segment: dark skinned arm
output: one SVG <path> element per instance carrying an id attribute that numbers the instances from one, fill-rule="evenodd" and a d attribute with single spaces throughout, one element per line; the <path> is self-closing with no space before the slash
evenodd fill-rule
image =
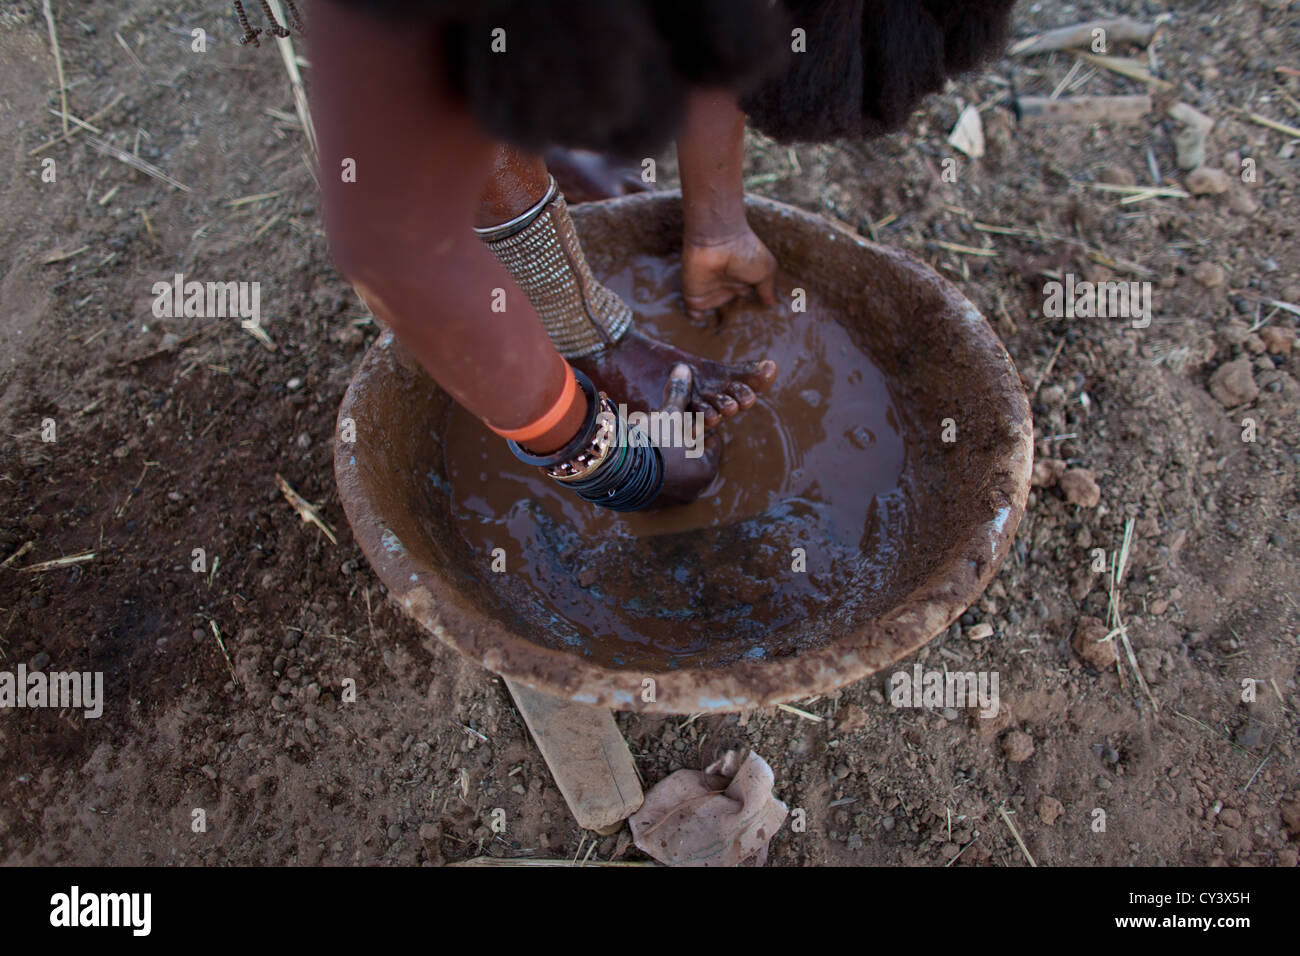
<path id="1" fill-rule="evenodd" d="M 470 230 L 490 171 L 494 144 L 445 89 L 434 28 L 380 20 L 324 0 L 311 0 L 312 113 L 318 135 L 323 214 L 333 256 L 341 270 L 428 373 L 461 404 L 492 426 L 512 430 L 540 418 L 560 396 L 566 365 L 549 340 L 534 309 L 506 271 Z M 580 407 L 543 436 L 528 442 L 532 450 L 543 454 L 563 446 L 579 429 L 584 411 Z M 343 160 L 355 159 L 356 182 L 342 181 Z M 494 290 L 505 290 L 505 311 L 492 312 Z"/>
<path id="2" fill-rule="evenodd" d="M 711 311 L 740 296 L 755 295 L 764 306 L 775 303 L 774 277 L 776 264 L 772 254 L 750 229 L 744 213 L 743 178 L 743 140 L 745 117 L 730 90 L 698 90 L 688 98 L 685 126 L 677 142 L 683 197 L 683 293 L 688 312 L 695 316 Z"/>
<path id="3" fill-rule="evenodd" d="M 325 0 L 311 0 L 312 109 L 318 137 L 322 207 L 332 254 L 340 269 L 413 356 L 452 398 L 493 427 L 509 431 L 534 422 L 554 406 L 565 385 L 567 364 L 555 349 L 528 299 L 471 228 L 508 220 L 531 206 L 546 175 L 544 165 L 499 147 L 447 91 L 439 58 L 436 27 L 383 21 Z M 681 448 L 664 449 L 665 480 L 658 503 L 688 502 L 709 484 L 717 468 L 716 449 L 702 458 L 688 459 Z M 579 431 L 587 410 L 581 401 L 546 433 L 525 442 L 530 451 L 544 455 L 563 447 Z M 665 408 L 682 409 L 691 389 L 690 369 L 680 365 L 665 390 Z M 355 182 L 344 182 L 341 174 L 345 158 L 355 160 Z M 505 311 L 491 310 L 499 289 L 505 294 Z"/>

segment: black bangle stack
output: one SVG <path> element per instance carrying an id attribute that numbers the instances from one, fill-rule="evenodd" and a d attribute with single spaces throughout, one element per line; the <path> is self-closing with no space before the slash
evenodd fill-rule
<path id="1" fill-rule="evenodd" d="M 664 468 L 661 454 L 640 427 L 628 428 L 622 419 L 618 424 L 618 444 L 595 474 L 587 478 L 566 482 L 586 501 L 616 512 L 630 512 L 647 507 L 660 492 L 664 479 Z"/>
<path id="2" fill-rule="evenodd" d="M 627 512 L 643 509 L 653 502 L 664 482 L 664 468 L 661 454 L 640 427 L 628 427 L 626 421 L 616 416 L 617 423 L 615 444 L 594 471 L 580 478 L 575 477 L 561 482 L 575 491 L 586 501 L 609 510 Z M 548 470 L 577 458 L 588 450 L 601 427 L 599 416 L 606 399 L 599 395 L 590 379 L 576 368 L 573 373 L 589 402 L 583 426 L 565 447 L 549 455 L 539 456 L 526 451 L 513 441 L 507 443 L 519 461 Z"/>

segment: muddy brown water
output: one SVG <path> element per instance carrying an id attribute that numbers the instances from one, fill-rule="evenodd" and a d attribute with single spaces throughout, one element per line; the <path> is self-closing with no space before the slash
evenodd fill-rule
<path id="1" fill-rule="evenodd" d="M 723 475 L 703 502 L 670 515 L 620 517 L 589 512 L 507 457 L 507 449 L 457 417 L 450 400 L 387 332 L 368 350 L 339 408 L 340 427 L 355 432 L 355 441 L 337 440 L 335 462 L 340 495 L 354 534 L 394 601 L 439 640 L 492 671 L 557 697 L 597 706 L 670 714 L 739 711 L 829 692 L 888 666 L 944 630 L 986 587 L 1008 549 L 1028 496 L 1033 431 L 1023 385 L 1000 342 L 960 290 L 908 255 L 847 234 L 814 215 L 770 200 L 746 197 L 748 220 L 789 277 L 832 322 L 741 309 L 720 332 L 684 324 L 669 335 L 707 357 L 770 354 L 784 364 L 775 391 L 728 428 Z M 631 297 L 647 326 L 667 328 L 677 303 L 659 297 L 668 277 L 645 274 L 638 293 L 637 270 L 679 254 L 682 225 L 679 195 L 657 192 L 580 206 L 572 212 L 594 273 Z M 506 571 L 493 573 L 488 543 L 505 550 Z M 792 571 L 794 547 L 807 552 L 807 573 Z M 510 475 L 502 492 L 478 476 Z M 826 378 L 821 395 L 804 383 Z"/>
<path id="2" fill-rule="evenodd" d="M 820 297 L 808 291 L 805 311 L 791 311 L 793 279 L 781 276 L 778 307 L 734 306 L 721 318 L 693 321 L 682 315 L 677 257 L 634 256 L 605 280 L 634 307 L 641 329 L 703 357 L 729 363 L 767 356 L 777 361 L 781 374 L 756 405 L 718 430 L 724 442 L 718 478 L 691 504 L 620 516 L 591 506 L 513 457 L 504 443 L 458 405 L 448 409 L 443 433 L 452 522 L 481 568 L 492 566 L 494 553 L 504 558 L 505 574 L 522 578 L 545 644 L 577 649 L 606 664 L 621 665 L 628 658 L 670 668 L 702 657 L 762 660 L 767 636 L 822 613 L 828 605 L 873 614 L 885 609 L 899 565 L 899 548 L 915 531 L 915 505 L 901 415 L 884 374 Z"/>

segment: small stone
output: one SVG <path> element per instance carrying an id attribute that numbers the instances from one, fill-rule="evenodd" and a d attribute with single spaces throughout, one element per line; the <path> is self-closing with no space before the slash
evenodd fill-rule
<path id="1" fill-rule="evenodd" d="M 301 387 L 303 381 L 298 377 L 290 378 L 286 384 L 287 389 L 293 391 Z"/>
<path id="2" fill-rule="evenodd" d="M 1266 326 L 1259 330 L 1259 335 L 1268 352 L 1275 355 L 1290 356 L 1293 350 L 1297 335 L 1295 328 L 1276 326 Z"/>
<path id="3" fill-rule="evenodd" d="M 987 622 L 979 622 L 966 630 L 965 633 L 966 638 L 972 641 L 980 641 L 992 636 L 993 632 L 993 627 Z"/>
<path id="4" fill-rule="evenodd" d="M 1101 493 L 1094 474 L 1091 470 L 1082 468 L 1069 468 L 1061 476 L 1058 483 L 1070 503 L 1083 507 L 1095 507 L 1100 503 Z"/>
<path id="5" fill-rule="evenodd" d="M 1197 266 L 1192 275 L 1193 279 L 1205 288 L 1217 288 L 1223 285 L 1226 279 L 1226 274 L 1224 269 L 1216 263 L 1204 262 Z"/>
<path id="6" fill-rule="evenodd" d="M 1253 378 L 1251 361 L 1247 356 L 1243 356 L 1219 367 L 1210 378 L 1209 387 L 1212 396 L 1227 409 L 1254 401 L 1258 397 L 1259 389 Z"/>
<path id="7" fill-rule="evenodd" d="M 1125 167 L 1113 164 L 1108 164 L 1098 171 L 1098 180 L 1104 183 L 1123 186 L 1136 186 L 1136 176 L 1132 171 Z"/>
<path id="8" fill-rule="evenodd" d="M 1008 733 L 1002 740 L 1002 749 L 1007 760 L 1014 763 L 1025 762 L 1034 752 L 1034 743 L 1032 737 L 1028 734 L 1019 730 Z"/>
<path id="9" fill-rule="evenodd" d="M 1082 660 L 1096 670 L 1101 671 L 1114 666 L 1117 658 L 1113 640 L 1104 640 L 1109 632 L 1104 622 L 1097 618 L 1086 616 L 1080 618 L 1071 642 L 1071 647 Z"/>
<path id="10" fill-rule="evenodd" d="M 1201 166 L 1188 173 L 1185 179 L 1185 184 L 1189 192 L 1194 195 L 1219 195 L 1227 192 L 1231 184 L 1231 180 L 1227 173 L 1220 169 L 1205 166 Z"/>
<path id="11" fill-rule="evenodd" d="M 1036 460 L 1033 466 L 1031 484 L 1040 487 L 1051 487 L 1057 484 L 1067 467 L 1065 461 L 1058 459 L 1047 458 Z"/>
<path id="12" fill-rule="evenodd" d="M 1241 187 L 1230 190 L 1227 196 L 1227 204 L 1232 211 L 1238 214 L 1248 216 L 1252 215 L 1258 211 L 1260 205 L 1248 189 Z"/>
<path id="13" fill-rule="evenodd" d="M 1059 407 L 1064 406 L 1066 399 L 1066 394 L 1064 388 L 1058 385 L 1051 385 L 1041 389 L 1040 396 L 1043 402 L 1050 407 Z"/>
<path id="14" fill-rule="evenodd" d="M 51 663 L 51 656 L 47 653 L 43 651 L 38 653 L 31 659 L 30 666 L 32 670 L 40 671 L 45 669 Z"/>
<path id="15" fill-rule="evenodd" d="M 1037 806 L 1037 813 L 1041 821 L 1047 826 L 1051 826 L 1064 814 L 1064 808 L 1061 802 L 1052 796 L 1044 794 L 1040 799 Z"/>
<path id="16" fill-rule="evenodd" d="M 1233 808 L 1225 808 L 1220 813 L 1218 819 L 1223 825 L 1232 829 L 1239 829 L 1242 823 L 1242 818 L 1240 812 Z"/>
<path id="17" fill-rule="evenodd" d="M 1300 836 L 1300 797 L 1295 797 L 1287 801 L 1283 801 L 1280 806 L 1281 819 L 1292 837 Z"/>
<path id="18" fill-rule="evenodd" d="M 847 733 L 861 729 L 868 724 L 868 716 L 866 710 L 855 704 L 850 704 L 840 709 L 835 719 L 835 726 L 837 731 Z"/>
<path id="19" fill-rule="evenodd" d="M 1179 168 L 1183 170 L 1192 170 L 1202 165 L 1205 160 L 1205 132 L 1199 129 L 1187 128 L 1176 134 L 1174 138 L 1176 161 Z"/>
<path id="20" fill-rule="evenodd" d="M 1220 335 L 1225 343 L 1231 346 L 1243 346 L 1246 340 L 1251 334 L 1249 326 L 1237 321 L 1232 321 L 1220 329 Z"/>
<path id="21" fill-rule="evenodd" d="M 1264 727 L 1258 722 L 1251 719 L 1237 731 L 1234 739 L 1238 745 L 1247 748 L 1255 748 L 1262 742 Z"/>
<path id="22" fill-rule="evenodd" d="M 360 344 L 364 339 L 364 335 L 360 329 L 351 325 L 346 325 L 337 329 L 331 334 L 331 338 L 335 341 L 346 346 L 355 346 Z"/>

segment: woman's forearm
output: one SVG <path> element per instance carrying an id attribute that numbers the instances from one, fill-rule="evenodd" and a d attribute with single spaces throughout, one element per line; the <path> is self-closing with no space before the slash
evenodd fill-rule
<path id="1" fill-rule="evenodd" d="M 743 143 L 745 116 L 730 91 L 709 90 L 695 92 L 688 98 L 686 125 L 677 143 L 683 198 L 682 292 L 688 314 L 699 317 L 741 296 L 756 296 L 761 305 L 775 304 L 775 258 L 750 228 L 746 219 L 743 186 Z"/>
<path id="2" fill-rule="evenodd" d="M 731 239 L 747 231 L 744 209 L 743 186 L 743 138 L 745 118 L 732 92 L 725 90 L 699 90 L 688 96 L 685 126 L 677 141 L 679 168 L 683 197 L 684 237 L 687 242 L 708 245 Z"/>
<path id="3" fill-rule="evenodd" d="M 565 363 L 550 342 L 531 304 L 472 230 L 482 188 L 491 169 L 492 143 L 444 88 L 434 34 L 404 25 L 391 25 L 324 0 L 314 0 L 311 11 L 312 105 L 319 143 L 322 204 L 331 249 L 340 268 L 430 375 L 462 405 L 497 429 L 515 429 L 536 420 L 553 405 L 565 385 Z M 581 408 L 531 445 L 538 453 L 562 446 L 581 425 Z"/>

